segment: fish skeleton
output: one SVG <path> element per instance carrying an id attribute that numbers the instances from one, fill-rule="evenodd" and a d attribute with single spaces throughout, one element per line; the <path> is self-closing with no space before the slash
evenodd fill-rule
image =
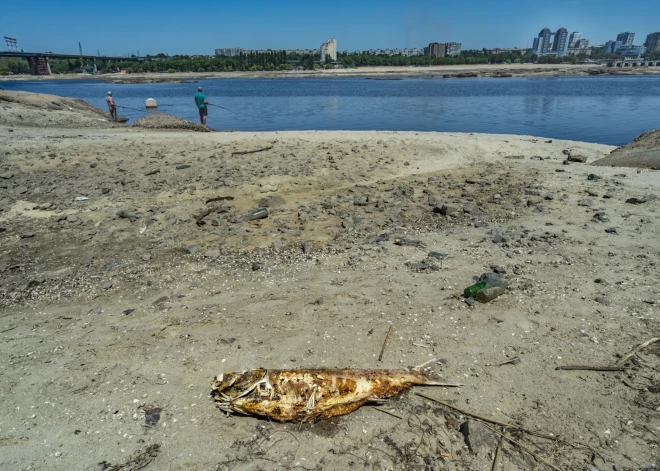
<path id="1" fill-rule="evenodd" d="M 441 383 L 434 380 L 429 373 L 419 368 L 397 369 L 388 370 L 332 369 L 269 370 L 261 368 L 249 371 L 224 373 L 217 376 L 212 383 L 212 393 L 220 409 L 228 413 L 234 412 L 246 415 L 254 415 L 266 417 L 279 421 L 313 422 L 335 416 L 347 414 L 370 402 L 381 402 L 385 399 L 395 396 L 414 385 L 439 386 L 461 386 L 453 383 Z"/>

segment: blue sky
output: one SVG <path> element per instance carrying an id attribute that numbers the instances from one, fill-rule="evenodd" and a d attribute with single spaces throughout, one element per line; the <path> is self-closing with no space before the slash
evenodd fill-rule
<path id="1" fill-rule="evenodd" d="M 408 47 L 422 47 L 430 42 L 461 42 L 464 48 L 531 47 L 532 40 L 544 26 L 556 31 L 561 25 L 571 32 L 579 31 L 594 44 L 601 44 L 625 30 L 637 33 L 635 44 L 641 44 L 649 32 L 660 31 L 660 0 L 640 0 L 632 2 L 608 0 L 455 0 L 451 1 L 415 0 L 336 0 L 327 2 L 255 0 L 248 1 L 204 0 L 185 2 L 166 0 L 100 2 L 93 0 L 7 0 L 0 10 L 0 35 L 18 38 L 20 47 L 26 51 L 46 51 L 76 53 L 80 41 L 86 54 L 100 52 L 105 55 L 123 55 L 129 53 L 212 54 L 216 47 L 240 47 L 248 49 L 269 49 L 316 48 L 328 37 L 337 38 L 339 50 Z"/>

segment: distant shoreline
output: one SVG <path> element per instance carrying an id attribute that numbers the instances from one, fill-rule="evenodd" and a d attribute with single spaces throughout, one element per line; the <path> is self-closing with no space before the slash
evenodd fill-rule
<path id="1" fill-rule="evenodd" d="M 379 67 L 365 67 L 354 69 L 342 69 L 307 71 L 220 72 L 191 72 L 157 73 L 85 75 L 72 74 L 44 76 L 19 75 L 7 76 L 0 76 L 0 82 L 39 80 L 99 80 L 112 83 L 173 83 L 194 80 L 239 78 L 244 79 L 305 78 L 332 78 L 339 77 L 356 78 L 401 77 L 414 78 L 437 77 L 458 78 L 485 77 L 506 78 L 511 77 L 617 75 L 660 75 L 660 67 L 614 68 L 589 64 L 571 65 L 543 64 L 483 64 L 481 65 L 435 66 L 427 67 L 397 67 L 393 66 Z"/>

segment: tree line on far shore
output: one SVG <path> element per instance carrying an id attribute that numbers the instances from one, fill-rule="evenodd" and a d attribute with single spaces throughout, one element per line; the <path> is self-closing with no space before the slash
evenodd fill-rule
<path id="1" fill-rule="evenodd" d="M 320 54 L 289 54 L 284 51 L 267 51 L 263 52 L 248 52 L 235 57 L 217 56 L 210 57 L 200 56 L 170 56 L 161 53 L 154 56 L 146 55 L 144 62 L 130 61 L 96 61 L 99 73 L 108 73 L 124 70 L 128 73 L 155 72 L 216 72 L 292 70 L 297 67 L 307 71 L 317 68 L 333 68 L 331 63 L 320 63 Z M 483 50 L 463 50 L 459 55 L 443 57 L 390 55 L 380 55 L 365 53 L 339 53 L 337 59 L 345 68 L 354 68 L 372 66 L 427 66 L 489 64 L 523 64 L 528 63 L 549 64 L 576 64 L 590 58 L 585 54 L 564 57 L 532 55 L 531 50 L 508 51 L 499 53 Z M 72 74 L 81 72 L 80 59 L 51 59 L 49 63 L 54 74 Z M 0 74 L 29 74 L 29 66 L 27 60 L 10 58 L 12 59 L 0 59 Z M 647 59 L 660 60 L 660 50 L 644 55 Z M 602 49 L 594 48 L 591 57 L 602 57 Z M 616 60 L 618 56 L 607 56 Z"/>

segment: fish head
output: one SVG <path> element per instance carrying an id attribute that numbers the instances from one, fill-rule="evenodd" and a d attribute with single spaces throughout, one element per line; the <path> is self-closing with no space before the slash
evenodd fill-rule
<path id="1" fill-rule="evenodd" d="M 264 379 L 267 372 L 265 368 L 255 370 L 236 372 L 228 372 L 219 374 L 212 383 L 213 395 L 217 397 L 223 397 L 236 398 L 242 396 L 254 388 L 256 383 Z"/>

